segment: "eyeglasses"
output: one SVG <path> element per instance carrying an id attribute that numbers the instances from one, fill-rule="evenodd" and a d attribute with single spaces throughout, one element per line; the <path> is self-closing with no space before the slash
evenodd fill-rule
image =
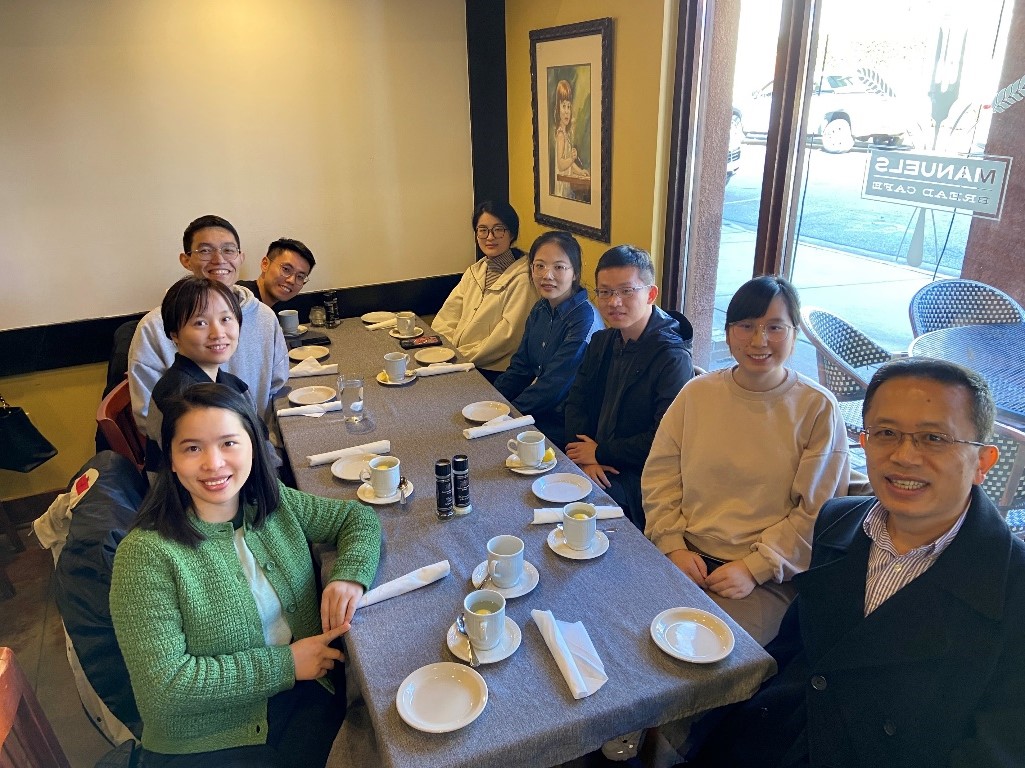
<path id="1" fill-rule="evenodd" d="M 500 239 L 509 233 L 509 228 L 503 225 L 496 225 L 490 228 L 482 225 L 476 227 L 476 237 L 481 240 L 486 240 L 489 235 L 496 239 Z"/>
<path id="2" fill-rule="evenodd" d="M 234 245 L 227 245 L 221 248 L 205 245 L 188 252 L 192 255 L 196 256 L 202 261 L 208 261 L 213 258 L 215 254 L 219 253 L 225 259 L 232 260 L 238 257 L 240 253 L 240 249 Z"/>
<path id="3" fill-rule="evenodd" d="M 534 262 L 531 266 L 532 270 L 535 274 L 542 275 L 550 271 L 559 276 L 564 275 L 568 273 L 572 273 L 573 269 L 571 265 L 562 263 L 551 265 L 544 264 L 543 262 Z"/>
<path id="4" fill-rule="evenodd" d="M 897 449 L 903 442 L 904 437 L 909 437 L 915 448 L 925 453 L 943 453 L 955 444 L 964 444 L 981 447 L 985 447 L 986 443 L 957 439 L 946 433 L 926 431 L 914 432 L 904 432 L 888 427 L 866 427 L 861 431 L 870 447 L 882 449 Z"/>
<path id="5" fill-rule="evenodd" d="M 614 297 L 618 297 L 625 301 L 630 299 L 634 295 L 643 291 L 647 291 L 651 286 L 645 285 L 640 286 L 634 286 L 615 289 L 597 289 L 594 294 L 598 300 L 607 301 Z"/>
<path id="6" fill-rule="evenodd" d="M 733 331 L 739 341 L 749 341 L 759 329 L 763 332 L 767 340 L 771 342 L 781 342 L 786 340 L 795 326 L 779 323 L 770 323 L 766 324 L 745 320 L 727 324 Z"/>
<path id="7" fill-rule="evenodd" d="M 287 280 L 294 277 L 296 281 L 304 285 L 309 281 L 310 277 L 308 274 L 296 271 L 293 267 L 287 264 L 279 264 L 278 269 L 283 278 Z"/>

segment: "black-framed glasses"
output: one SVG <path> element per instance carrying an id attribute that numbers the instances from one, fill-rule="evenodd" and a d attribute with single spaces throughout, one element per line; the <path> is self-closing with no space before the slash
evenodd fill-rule
<path id="1" fill-rule="evenodd" d="M 786 340 L 795 326 L 781 323 L 761 323 L 751 320 L 741 320 L 729 324 L 738 340 L 747 341 L 754 337 L 759 329 L 763 332 L 767 340 L 773 342 L 782 342 Z"/>
<path id="2" fill-rule="evenodd" d="M 283 278 L 287 280 L 293 278 L 298 282 L 304 285 L 309 281 L 310 277 L 308 274 L 302 272 L 298 272 L 290 265 L 282 263 L 278 265 L 278 269 Z"/>
<path id="3" fill-rule="evenodd" d="M 227 245 L 220 248 L 208 245 L 204 245 L 189 252 L 192 255 L 196 256 L 202 261 L 209 261 L 218 253 L 225 259 L 232 260 L 238 257 L 241 252 L 237 245 Z"/>
<path id="4" fill-rule="evenodd" d="M 633 295 L 646 291 L 652 286 L 646 285 L 641 286 L 631 286 L 614 289 L 599 289 L 595 290 L 595 295 L 598 300 L 605 301 L 611 300 L 615 296 L 625 301 L 630 299 Z"/>
<path id="5" fill-rule="evenodd" d="M 910 438 L 915 448 L 923 452 L 932 453 L 941 453 L 946 451 L 956 444 L 965 444 L 980 447 L 985 447 L 987 443 L 958 439 L 946 433 L 930 431 L 906 432 L 889 427 L 876 427 L 868 426 L 860 431 L 865 435 L 868 446 L 875 448 L 894 450 L 902 444 L 905 437 Z"/>
<path id="6" fill-rule="evenodd" d="M 510 232 L 509 228 L 500 224 L 489 227 L 481 225 L 475 227 L 476 237 L 481 240 L 486 240 L 489 235 L 494 237 L 496 239 L 500 239 Z"/>

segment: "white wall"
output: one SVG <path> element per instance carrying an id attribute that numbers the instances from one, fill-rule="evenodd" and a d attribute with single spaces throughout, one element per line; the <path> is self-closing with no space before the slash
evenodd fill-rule
<path id="1" fill-rule="evenodd" d="M 178 262 L 182 230 L 191 219 L 208 212 L 224 216 L 238 228 L 247 257 L 244 277 L 255 277 L 268 242 L 283 235 L 303 240 L 319 258 L 309 288 L 342 287 L 463 271 L 474 255 L 469 219 L 472 203 L 464 0 L 0 0 L 0 329 L 128 313 L 156 306 L 169 284 L 184 274 Z"/>

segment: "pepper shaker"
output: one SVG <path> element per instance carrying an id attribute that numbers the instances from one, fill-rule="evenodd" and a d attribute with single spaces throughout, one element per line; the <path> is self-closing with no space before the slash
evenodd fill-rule
<path id="1" fill-rule="evenodd" d="M 454 516 L 453 499 L 452 464 L 448 459 L 442 459 L 435 462 L 437 516 L 439 520 L 449 520 Z"/>
<path id="2" fill-rule="evenodd" d="M 472 505 L 470 501 L 470 489 L 469 466 L 467 455 L 460 454 L 453 457 L 452 464 L 454 495 L 454 514 L 459 516 L 469 514 L 472 510 Z"/>

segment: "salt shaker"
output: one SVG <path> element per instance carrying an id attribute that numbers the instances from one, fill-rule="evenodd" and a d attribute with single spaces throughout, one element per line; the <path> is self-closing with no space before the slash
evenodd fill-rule
<path id="1" fill-rule="evenodd" d="M 468 456 L 460 454 L 453 457 L 452 462 L 452 467 L 454 494 L 454 515 L 466 515 L 472 511 L 472 505 L 470 501 L 470 485 Z"/>
<path id="2" fill-rule="evenodd" d="M 453 499 L 452 464 L 448 459 L 442 459 L 435 462 L 437 516 L 439 520 L 449 520 L 454 516 Z"/>

